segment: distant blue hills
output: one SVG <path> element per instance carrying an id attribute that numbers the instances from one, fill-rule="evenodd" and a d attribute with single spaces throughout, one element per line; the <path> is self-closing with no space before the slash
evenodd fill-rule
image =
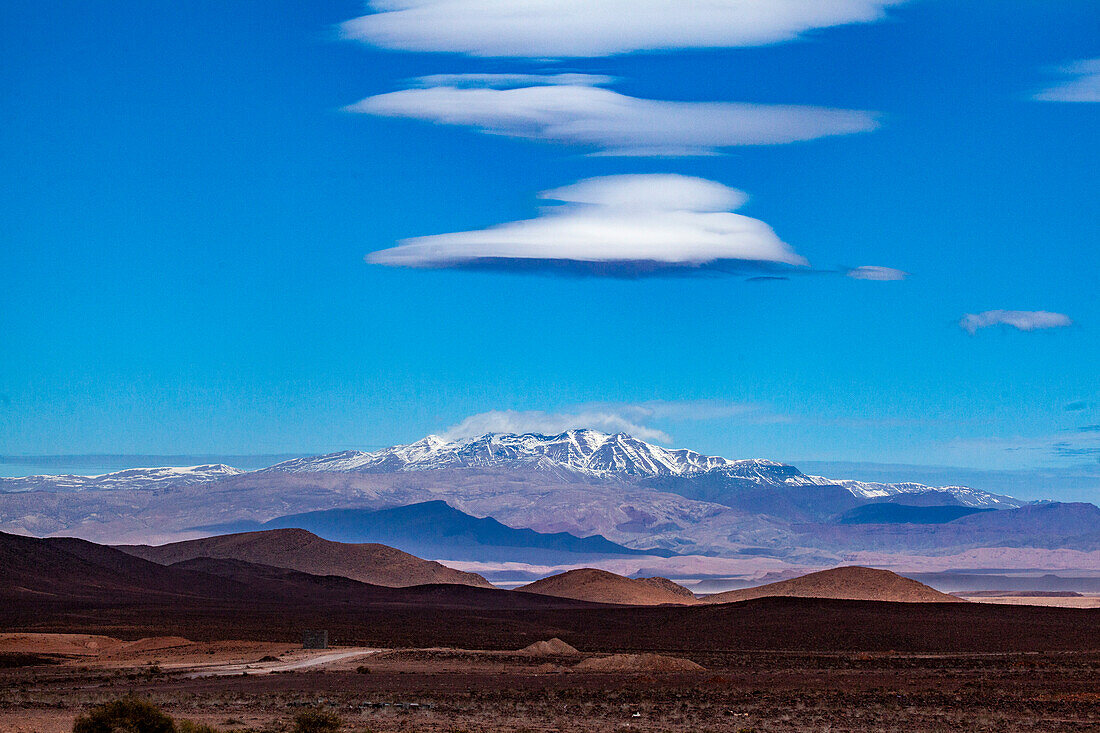
<path id="1" fill-rule="evenodd" d="M 477 518 L 460 511 L 441 500 L 383 509 L 352 508 L 323 510 L 282 516 L 265 522 L 241 521 L 196 527 L 192 529 L 214 533 L 229 533 L 291 528 L 305 529 L 327 540 L 355 543 L 381 543 L 421 557 L 454 560 L 560 563 L 612 556 L 651 556 L 670 557 L 676 554 L 666 550 L 637 550 L 615 543 L 599 535 L 580 537 L 567 533 L 542 533 L 526 528 L 512 528 L 490 517 Z"/>

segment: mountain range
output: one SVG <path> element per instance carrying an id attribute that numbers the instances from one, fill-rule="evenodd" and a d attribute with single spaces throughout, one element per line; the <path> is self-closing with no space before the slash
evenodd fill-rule
<path id="1" fill-rule="evenodd" d="M 375 452 L 350 451 L 291 460 L 263 469 L 259 473 L 380 473 L 487 468 L 527 469 L 565 476 L 643 480 L 682 477 L 694 480 L 704 479 L 731 487 L 744 485 L 778 487 L 840 486 L 859 499 L 870 499 L 906 495 L 938 494 L 963 506 L 1020 507 L 1019 500 L 961 486 L 930 487 L 914 483 L 868 483 L 851 480 L 836 481 L 816 476 L 807 476 L 792 466 L 765 459 L 733 460 L 684 449 L 666 449 L 621 433 L 610 435 L 587 429 L 576 429 L 553 435 L 493 433 L 474 438 L 451 441 L 432 435 L 408 445 L 396 446 Z"/>
<path id="2" fill-rule="evenodd" d="M 490 517 L 477 518 L 459 511 L 440 500 L 382 509 L 332 509 L 289 515 L 262 522 L 233 522 L 196 528 L 204 532 L 240 532 L 292 528 L 306 530 L 329 540 L 348 543 L 380 543 L 400 547 L 414 554 L 430 557 L 445 557 L 453 560 L 504 561 L 538 563 L 577 562 L 590 558 L 617 556 L 670 556 L 668 551 L 631 549 L 598 536 L 580 537 L 564 532 L 542 533 L 526 528 L 514 529 Z"/>
<path id="3" fill-rule="evenodd" d="M 1100 509 L 1090 504 L 1031 503 L 963 486 L 934 487 L 913 483 L 873 483 L 806 475 L 793 466 L 766 460 L 732 460 L 685 449 L 666 449 L 626 435 L 574 429 L 557 435 L 491 434 L 452 442 L 432 435 L 414 443 L 372 452 L 349 451 L 286 461 L 258 471 L 244 472 L 220 465 L 182 469 L 137 469 L 94 477 L 45 476 L 0 480 L 0 530 L 36 535 L 73 535 L 114 544 L 180 541 L 220 532 L 297 527 L 331 540 L 384 543 L 437 560 L 575 566 L 599 558 L 639 558 L 634 567 L 677 568 L 692 575 L 736 572 L 751 566 L 765 572 L 865 561 L 868 552 L 904 567 L 909 556 L 938 557 L 970 552 L 969 567 L 984 567 L 980 552 L 1016 568 L 1100 564 Z M 694 556 L 690 563 L 670 556 Z"/>

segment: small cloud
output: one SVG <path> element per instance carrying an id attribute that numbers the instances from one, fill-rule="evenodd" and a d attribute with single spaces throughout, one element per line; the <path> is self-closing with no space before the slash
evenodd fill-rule
<path id="1" fill-rule="evenodd" d="M 1090 402 L 1083 400 L 1076 400 L 1068 403 L 1064 405 L 1063 410 L 1070 412 L 1082 411 L 1090 408 Z"/>
<path id="2" fill-rule="evenodd" d="M 892 268 L 879 266 L 861 266 L 849 270 L 845 273 L 847 277 L 860 280 L 883 281 L 895 281 L 904 280 L 908 277 L 908 273 L 904 271 Z"/>
<path id="3" fill-rule="evenodd" d="M 538 218 L 501 224 L 487 229 L 405 239 L 395 247 L 367 254 L 366 262 L 393 267 L 499 269 L 538 272 L 566 272 L 613 277 L 630 277 L 710 271 L 751 275 L 804 267 L 808 264 L 764 222 L 731 212 L 746 202 L 747 194 L 707 179 L 671 174 L 600 176 L 539 194 L 540 198 L 564 203 L 546 208 Z"/>
<path id="4" fill-rule="evenodd" d="M 579 74 L 539 75 L 517 74 L 459 74 L 423 77 L 417 81 L 420 87 L 372 96 L 346 107 L 346 111 L 386 117 L 398 117 L 473 128 L 488 134 L 587 147 L 600 155 L 669 157 L 711 155 L 731 146 L 782 144 L 871 131 L 879 125 L 873 112 L 807 106 L 754 104 L 730 102 L 682 102 L 633 98 L 598 86 L 611 82 L 610 77 Z"/>
<path id="5" fill-rule="evenodd" d="M 342 36 L 385 48 L 417 51 L 463 53 L 475 56 L 536 58 L 593 57 L 640 51 L 686 48 L 713 48 L 757 46 L 792 40 L 813 29 L 882 20 L 888 8 L 905 0 L 709 0 L 705 2 L 679 2 L 672 0 L 412 0 L 374 0 L 367 5 L 374 12 L 341 24 Z"/>
<path id="6" fill-rule="evenodd" d="M 1058 72 L 1071 78 L 1067 80 L 1036 93 L 1032 98 L 1037 101 L 1062 102 L 1100 102 L 1100 58 L 1082 60 L 1059 68 Z"/>
<path id="7" fill-rule="evenodd" d="M 1100 424 L 1095 424 L 1093 425 L 1081 426 L 1075 429 L 1076 432 L 1081 433 L 1100 433 Z"/>
<path id="8" fill-rule="evenodd" d="M 1029 332 L 1037 330 L 1072 326 L 1072 320 L 1064 314 L 1042 311 L 991 310 L 976 314 L 966 314 L 959 322 L 960 327 L 973 335 L 980 329 L 1001 325 L 1011 327 L 1021 331 Z"/>

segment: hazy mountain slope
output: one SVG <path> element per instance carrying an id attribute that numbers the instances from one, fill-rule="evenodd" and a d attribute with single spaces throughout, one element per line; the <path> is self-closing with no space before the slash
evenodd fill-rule
<path id="1" fill-rule="evenodd" d="M 673 554 L 662 550 L 646 551 L 628 548 L 596 535 L 582 538 L 566 533 L 539 533 L 527 528 L 513 529 L 490 517 L 476 518 L 452 508 L 445 501 L 437 500 L 378 510 L 368 509 L 333 509 L 285 516 L 262 522 L 240 522 L 196 528 L 200 530 L 221 533 L 283 528 L 301 528 L 329 540 L 354 543 L 373 542 L 396 547 L 419 556 L 461 560 L 505 560 L 540 563 L 577 561 L 586 557 L 657 554 L 664 557 Z"/>
<path id="2" fill-rule="evenodd" d="M 778 596 L 902 602 L 911 603 L 936 602 L 960 602 L 959 598 L 935 590 L 919 582 L 888 571 L 861 567 L 839 567 L 761 586 L 725 592 L 706 597 L 703 602 L 715 604 L 735 602 L 758 598 Z"/>
<path id="3" fill-rule="evenodd" d="M 660 476 L 645 480 L 642 484 L 658 490 L 674 493 L 691 499 L 716 503 L 748 513 L 764 514 L 792 521 L 821 521 L 861 505 L 867 501 L 854 495 L 848 489 L 834 484 L 803 483 L 799 478 L 801 474 L 793 467 L 785 466 L 773 476 L 754 471 L 752 476 L 745 476 L 741 470 L 718 469 L 688 476 Z"/>
<path id="4" fill-rule="evenodd" d="M 884 502 L 861 505 L 848 511 L 833 520 L 841 524 L 943 524 L 970 515 L 994 510 L 955 505 L 939 506 L 915 506 Z"/>
<path id="5" fill-rule="evenodd" d="M 603 603 L 634 605 L 691 604 L 696 602 L 691 592 L 665 579 L 633 579 L 598 569 L 581 568 L 554 575 L 517 588 L 517 591 Z"/>
<path id="6" fill-rule="evenodd" d="M 328 541 L 304 530 L 296 529 L 280 529 L 266 531 L 224 535 L 157 546 L 139 545 L 118 547 L 124 552 L 166 565 L 202 557 L 259 563 L 317 575 L 335 575 L 370 584 L 395 587 L 442 583 L 492 587 L 490 583 L 479 575 L 450 569 L 436 562 L 424 560 L 396 549 L 378 544 L 351 544 Z"/>
<path id="7" fill-rule="evenodd" d="M 941 524 L 909 524 L 889 523 L 867 524 L 842 524 L 838 523 L 803 525 L 795 529 L 803 534 L 799 542 L 810 542 L 823 549 L 859 548 L 889 552 L 924 552 L 989 547 L 1023 547 L 1090 551 L 1100 549 L 1100 508 L 1087 503 L 1045 503 L 1010 509 L 975 513 Z"/>
<path id="8" fill-rule="evenodd" d="M 137 491 L 185 486 L 209 482 L 240 474 L 245 471 L 221 464 L 209 464 L 186 467 L 135 468 L 105 474 L 88 476 L 74 475 L 42 475 L 14 478 L 0 477 L 0 492 L 14 492 L 37 491 L 54 492 L 110 490 L 115 489 Z"/>

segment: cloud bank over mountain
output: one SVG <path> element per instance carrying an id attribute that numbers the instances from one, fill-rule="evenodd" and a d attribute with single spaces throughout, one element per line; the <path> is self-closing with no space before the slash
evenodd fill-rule
<path id="1" fill-rule="evenodd" d="M 901 4 L 905 0 L 710 0 L 706 2 L 683 2 L 679 0 L 528 0 L 520 4 L 512 0 L 374 0 L 367 5 L 373 12 L 340 25 L 341 36 L 389 49 L 458 53 L 488 57 L 597 57 L 639 51 L 669 49 L 759 46 L 793 40 L 810 31 L 847 24 L 875 22 L 884 18 L 888 7 Z"/>
<path id="2" fill-rule="evenodd" d="M 470 416 L 442 432 L 442 437 L 451 440 L 475 437 L 490 433 L 531 433 L 549 435 L 562 433 L 572 429 L 591 428 L 610 433 L 626 432 L 643 440 L 670 443 L 673 438 L 666 432 L 652 425 L 654 421 L 677 423 L 697 421 L 708 421 L 751 416 L 759 420 L 773 421 L 781 419 L 756 405 L 718 400 L 691 400 L 675 401 L 653 400 L 634 404 L 614 403 L 600 403 L 574 406 L 556 411 L 530 410 L 492 410 Z"/>

